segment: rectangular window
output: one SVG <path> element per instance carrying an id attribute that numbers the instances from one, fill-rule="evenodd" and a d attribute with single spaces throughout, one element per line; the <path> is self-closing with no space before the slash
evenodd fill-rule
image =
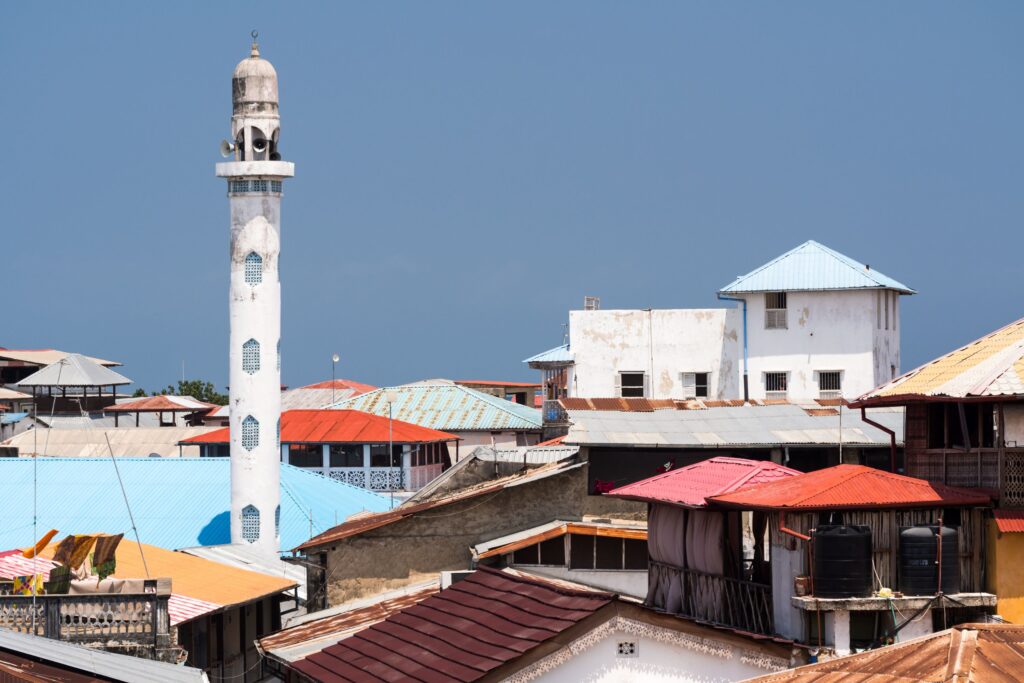
<path id="1" fill-rule="evenodd" d="M 289 447 L 289 463 L 294 466 L 306 468 L 323 468 L 323 447 L 319 444 L 291 444 Z"/>
<path id="2" fill-rule="evenodd" d="M 707 398 L 709 395 L 710 373 L 704 372 L 685 372 L 681 374 L 681 379 L 683 398 Z"/>
<path id="3" fill-rule="evenodd" d="M 570 534 L 570 569 L 594 569 L 594 537 L 590 536 L 575 534 Z"/>
<path id="4" fill-rule="evenodd" d="M 282 181 L 276 181 L 272 180 L 270 184 L 271 184 L 271 191 L 275 193 L 282 193 Z"/>
<path id="5" fill-rule="evenodd" d="M 629 397 L 644 398 L 647 394 L 647 378 L 645 373 L 641 372 L 620 372 L 618 376 L 618 395 L 625 398 Z"/>
<path id="6" fill-rule="evenodd" d="M 519 565 L 536 565 L 540 564 L 540 546 L 535 544 L 514 551 L 513 556 L 513 563 Z"/>
<path id="7" fill-rule="evenodd" d="M 375 444 L 370 446 L 371 467 L 389 467 L 388 458 L 388 446 L 385 444 Z M 390 467 L 402 467 L 402 446 L 396 444 L 393 448 Z"/>
<path id="8" fill-rule="evenodd" d="M 787 296 L 786 292 L 770 292 L 765 294 L 765 329 L 787 329 Z"/>
<path id="9" fill-rule="evenodd" d="M 841 371 L 818 371 L 819 398 L 826 399 L 830 399 L 841 398 L 842 394 L 841 381 Z"/>
<path id="10" fill-rule="evenodd" d="M 648 569 L 648 549 L 647 542 L 643 540 L 625 539 L 624 569 L 631 570 L 644 570 Z"/>
<path id="11" fill-rule="evenodd" d="M 349 467 L 360 468 L 364 466 L 363 446 L 360 444 L 331 444 L 329 451 L 329 457 L 330 467 Z"/>
<path id="12" fill-rule="evenodd" d="M 786 398 L 788 390 L 788 373 L 784 372 L 765 372 L 765 386 L 767 397 L 771 399 L 782 399 Z"/>

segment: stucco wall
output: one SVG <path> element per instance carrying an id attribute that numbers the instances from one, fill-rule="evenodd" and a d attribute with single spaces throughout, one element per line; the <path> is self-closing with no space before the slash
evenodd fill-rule
<path id="1" fill-rule="evenodd" d="M 1024 403 L 1007 403 L 1004 407 L 1005 433 L 1006 445 L 1010 447 L 1024 447 Z"/>
<path id="2" fill-rule="evenodd" d="M 988 590 L 998 596 L 997 613 L 1009 621 L 1019 624 L 1024 623 L 1024 533 L 999 533 L 994 520 L 987 520 L 987 540 L 986 571 Z"/>
<path id="3" fill-rule="evenodd" d="M 765 398 L 764 372 L 789 371 L 788 398 L 792 400 L 816 399 L 819 395 L 816 371 L 842 370 L 842 387 L 844 398 L 854 398 L 877 386 L 875 365 L 876 335 L 876 294 L 874 290 L 836 292 L 788 292 L 787 297 L 787 329 L 765 329 L 765 295 L 760 293 L 747 295 L 748 311 L 749 382 L 751 398 Z M 899 331 L 891 331 L 886 353 L 899 348 Z M 884 364 L 888 366 L 890 356 L 886 355 Z"/>
<path id="4" fill-rule="evenodd" d="M 682 398 L 681 372 L 711 372 L 709 392 L 711 398 L 731 398 L 738 394 L 737 375 L 741 319 L 736 309 L 716 309 L 622 310 L 570 311 L 570 343 L 575 362 L 569 387 L 569 396 L 590 397 L 616 397 L 616 378 L 620 371 L 648 373 L 651 398 Z"/>

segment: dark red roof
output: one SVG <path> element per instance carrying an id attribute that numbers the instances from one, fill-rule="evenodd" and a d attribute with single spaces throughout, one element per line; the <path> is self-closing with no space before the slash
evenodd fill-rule
<path id="1" fill-rule="evenodd" d="M 782 510 L 789 509 L 807 510 L 936 507 L 990 505 L 992 500 L 986 495 L 975 490 L 957 488 L 858 465 L 844 464 L 714 497 L 709 497 L 708 501 L 741 508 Z"/>
<path id="2" fill-rule="evenodd" d="M 466 578 L 430 597 L 322 650 L 295 662 L 292 668 L 318 681 L 337 682 L 380 680 L 390 681 L 413 680 L 428 683 L 454 681 L 475 681 L 500 666 L 517 658 L 583 620 L 611 602 L 613 596 L 607 593 L 576 590 L 483 567 Z"/>
<path id="3" fill-rule="evenodd" d="M 777 480 L 800 475 L 798 471 L 767 461 L 759 461 L 729 457 L 715 457 L 612 490 L 605 495 L 622 499 L 664 503 L 687 507 L 707 507 L 706 498 Z"/>
<path id="4" fill-rule="evenodd" d="M 337 379 L 333 380 L 329 380 L 300 387 L 300 389 L 322 389 L 351 390 L 355 392 L 352 396 L 358 395 L 376 390 L 378 387 L 346 379 Z"/>
<path id="5" fill-rule="evenodd" d="M 387 443 L 390 437 L 395 443 L 428 443 L 458 440 L 456 435 L 393 419 L 391 426 L 387 418 L 355 410 L 292 410 L 281 413 L 281 443 Z M 230 429 L 227 427 L 184 440 L 182 444 L 229 444 Z"/>
<path id="6" fill-rule="evenodd" d="M 993 511 L 998 531 L 1004 533 L 1020 533 L 1024 532 L 1024 510 L 1014 510 L 998 509 Z"/>

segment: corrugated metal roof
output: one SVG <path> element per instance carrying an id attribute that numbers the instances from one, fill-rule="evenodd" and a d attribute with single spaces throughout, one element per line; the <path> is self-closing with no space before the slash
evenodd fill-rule
<path id="1" fill-rule="evenodd" d="M 387 392 L 394 391 L 397 399 L 392 406 L 393 418 L 425 427 L 449 432 L 472 431 L 536 431 L 542 428 L 541 412 L 537 409 L 521 405 L 474 390 L 447 380 L 429 380 L 385 389 L 380 389 L 338 402 L 334 408 L 359 410 L 386 417 L 389 413 L 389 405 L 386 399 Z"/>
<path id="2" fill-rule="evenodd" d="M 81 458 L 92 458 L 109 456 L 107 438 L 116 457 L 147 457 L 154 454 L 163 457 L 178 457 L 180 449 L 185 456 L 199 456 L 198 447 L 194 446 L 179 449 L 178 443 L 220 429 L 216 427 L 147 427 L 115 429 L 105 429 L 98 428 L 80 429 L 55 428 L 51 429 L 40 428 L 23 432 L 3 441 L 4 445 L 18 447 L 20 455 L 25 456 L 37 452 L 41 455 L 56 457 Z M 124 423 L 134 418 L 124 418 Z"/>
<path id="3" fill-rule="evenodd" d="M 957 488 L 859 465 L 843 464 L 809 473 L 786 478 L 725 494 L 707 497 L 709 503 L 749 509 L 794 510 L 863 509 L 895 507 L 913 507 L 986 506 L 991 504 L 991 498 L 974 490 Z"/>
<path id="4" fill-rule="evenodd" d="M 29 394 L 23 393 L 0 386 L 0 401 L 23 400 L 27 400 L 33 397 Z"/>
<path id="5" fill-rule="evenodd" d="M 131 380 L 118 373 L 79 354 L 69 354 L 63 358 L 41 369 L 29 376 L 19 381 L 17 385 L 24 387 L 32 386 L 43 387 L 51 386 L 72 387 L 93 387 L 112 386 L 131 384 Z"/>
<path id="6" fill-rule="evenodd" d="M 54 363 L 71 354 L 63 351 L 52 349 L 24 349 L 16 350 L 0 348 L 0 360 L 6 360 L 42 366 Z M 83 356 L 89 360 L 97 364 L 108 367 L 123 365 L 119 362 L 106 360 L 94 357 Z"/>
<path id="7" fill-rule="evenodd" d="M 950 629 L 892 645 L 752 679 L 746 683 L 1008 683 L 1021 680 L 1021 670 L 1024 659 L 1024 626 L 1007 624 L 963 624 Z"/>
<path id="8" fill-rule="evenodd" d="M 118 401 L 115 405 L 104 408 L 104 412 L 188 412 L 207 411 L 215 409 L 217 405 L 200 401 L 190 396 L 160 395 Z"/>
<path id="9" fill-rule="evenodd" d="M 249 544 L 232 544 L 183 548 L 178 551 L 235 568 L 257 572 L 289 581 L 298 586 L 299 599 L 305 602 L 307 573 L 305 567 L 286 561 L 277 556 L 269 557 L 261 550 Z"/>
<path id="10" fill-rule="evenodd" d="M 230 458 L 124 458 L 117 461 L 142 542 L 169 549 L 230 543 Z M 38 529 L 83 530 L 99 533 L 119 533 L 131 527 L 113 466 L 109 458 L 38 458 Z M 325 530 L 361 511 L 381 512 L 390 508 L 386 498 L 289 465 L 281 465 L 281 515 L 280 536 L 282 548 L 291 548 Z M 26 458 L 0 458 L 0 544 L 0 548 L 26 547 L 32 542 L 32 502 L 33 460 Z"/>
<path id="11" fill-rule="evenodd" d="M 547 582 L 509 574 L 482 567 L 457 583 L 334 644 L 293 663 L 290 667 L 314 679 L 363 681 L 374 675 L 382 680 L 475 681 L 501 665 L 518 658 L 590 616 L 613 600 L 613 596 L 606 593 L 572 590 Z"/>
<path id="12" fill-rule="evenodd" d="M 929 362 L 862 396 L 857 400 L 857 404 L 874 405 L 932 398 L 968 398 L 1024 395 L 1024 319 L 1020 319 L 958 349 Z"/>
<path id="13" fill-rule="evenodd" d="M 299 551 L 312 548 L 357 535 L 394 523 L 411 516 L 434 509 L 499 491 L 503 489 L 526 484 L 582 467 L 584 463 L 574 463 L 569 460 L 544 465 L 508 476 L 486 481 L 479 484 L 459 489 L 452 493 L 420 503 L 406 504 L 389 511 L 357 516 L 310 539 L 295 549 Z"/>
<path id="14" fill-rule="evenodd" d="M 387 618 L 393 614 L 412 606 L 437 593 L 440 589 L 439 581 L 434 581 L 376 595 L 369 599 L 347 603 L 336 607 L 306 615 L 301 622 L 261 639 L 258 643 L 260 651 L 281 662 L 294 662 Z"/>
<path id="15" fill-rule="evenodd" d="M 743 489 L 767 482 L 800 475 L 798 471 L 771 462 L 728 457 L 716 457 L 674 470 L 615 489 L 606 495 L 611 497 L 648 502 L 654 502 L 694 508 L 707 507 L 706 498 Z"/>
<path id="16" fill-rule="evenodd" d="M 102 678 L 129 683 L 193 683 L 208 682 L 208 677 L 201 669 L 84 647 L 62 641 L 3 630 L 0 634 L 0 649 L 13 652 L 47 662 L 96 675 Z"/>
<path id="17" fill-rule="evenodd" d="M 891 441 L 888 434 L 862 421 L 858 413 L 842 407 L 842 415 L 812 415 L 802 407 L 792 404 L 709 407 L 701 410 L 654 410 L 650 412 L 569 410 L 570 428 L 565 443 L 593 446 L 605 445 L 702 448 L 729 447 L 769 447 L 835 445 L 840 441 L 840 419 L 842 419 L 842 441 L 845 445 L 888 447 Z M 895 431 L 898 445 L 903 443 L 903 411 L 899 407 L 871 411 L 870 418 Z"/>
<path id="18" fill-rule="evenodd" d="M 527 363 L 541 363 L 564 362 L 574 362 L 574 356 L 570 350 L 569 344 L 564 344 L 527 358 L 522 362 Z"/>
<path id="19" fill-rule="evenodd" d="M 282 392 L 281 399 L 282 410 L 303 409 L 325 409 L 335 402 L 375 390 L 377 387 L 345 379 L 338 379 L 333 381 L 329 380 Z"/>
<path id="20" fill-rule="evenodd" d="M 772 260 L 747 274 L 741 276 L 720 290 L 721 293 L 741 293 L 779 291 L 817 291 L 859 289 L 892 289 L 904 294 L 913 294 L 915 291 L 895 280 L 817 242 L 810 240 Z"/>
<path id="21" fill-rule="evenodd" d="M 993 512 L 998 530 L 1003 533 L 1024 533 L 1024 510 L 995 509 Z"/>

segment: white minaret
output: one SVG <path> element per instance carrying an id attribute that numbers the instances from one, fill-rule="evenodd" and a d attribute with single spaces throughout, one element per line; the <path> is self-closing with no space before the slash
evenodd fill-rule
<path id="1" fill-rule="evenodd" d="M 231 214 L 229 311 L 230 319 L 229 384 L 230 404 L 231 512 L 231 543 L 252 544 L 275 554 L 279 550 L 280 488 L 280 288 L 279 273 L 280 235 L 280 207 L 283 179 L 294 176 L 294 164 L 280 161 L 277 75 L 271 64 L 260 57 L 257 43 L 253 42 L 250 56 L 238 64 L 232 78 L 233 113 L 231 122 L 233 143 L 222 144 L 223 155 L 234 154 L 234 160 L 216 165 L 216 176 L 227 179 Z"/>

